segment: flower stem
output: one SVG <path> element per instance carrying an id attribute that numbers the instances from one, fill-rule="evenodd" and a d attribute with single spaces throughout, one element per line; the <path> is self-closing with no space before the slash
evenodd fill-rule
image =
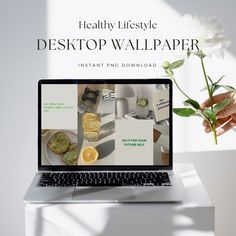
<path id="1" fill-rule="evenodd" d="M 214 144 L 217 145 L 217 138 L 216 133 L 215 124 L 212 131 L 213 132 Z"/>
<path id="2" fill-rule="evenodd" d="M 205 80 L 205 82 L 207 87 L 210 103 L 211 108 L 213 111 L 213 107 L 212 96 L 211 94 L 209 85 L 206 72 L 204 63 L 203 58 L 204 57 L 200 56 L 201 64 Z"/>
<path id="3" fill-rule="evenodd" d="M 171 80 L 174 81 L 174 82 L 176 86 L 183 95 L 189 99 L 191 99 L 179 86 L 174 77 L 175 76 L 170 76 Z"/>
<path id="4" fill-rule="evenodd" d="M 215 124 L 211 124 L 211 123 L 212 122 L 208 121 L 210 127 L 210 131 L 211 130 L 213 134 L 214 144 L 217 145 L 218 141 L 217 143 L 216 129 Z"/>
<path id="5" fill-rule="evenodd" d="M 200 56 L 201 64 L 203 72 L 206 85 L 208 92 L 210 103 L 211 110 L 213 111 L 213 104 L 212 95 L 210 91 L 210 87 L 209 85 L 207 76 L 204 63 L 203 58 L 203 56 Z M 214 123 L 213 125 L 209 120 L 208 122 L 210 126 L 211 132 L 212 130 L 215 145 L 217 145 L 216 127 Z"/>

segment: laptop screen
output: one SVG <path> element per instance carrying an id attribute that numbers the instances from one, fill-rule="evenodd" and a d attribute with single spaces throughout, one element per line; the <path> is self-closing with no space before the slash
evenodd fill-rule
<path id="1" fill-rule="evenodd" d="M 158 79 L 154 80 L 142 80 L 141 84 L 138 80 L 124 80 L 127 82 L 112 80 L 100 82 L 96 81 L 79 81 L 63 80 L 57 83 L 53 82 L 41 81 L 39 92 L 39 103 L 40 117 L 39 122 L 40 166 L 149 166 L 168 166 L 172 165 L 171 148 L 171 86 L 170 80 L 165 79 Z"/>

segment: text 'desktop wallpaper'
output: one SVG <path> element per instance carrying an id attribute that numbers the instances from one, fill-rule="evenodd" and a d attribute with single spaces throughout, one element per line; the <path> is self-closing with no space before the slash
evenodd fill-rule
<path id="1" fill-rule="evenodd" d="M 169 87 L 165 84 L 150 84 L 146 85 L 136 84 L 82 84 L 78 85 L 72 84 L 44 84 L 42 87 L 41 152 L 41 165 L 165 165 L 170 165 L 169 148 Z"/>

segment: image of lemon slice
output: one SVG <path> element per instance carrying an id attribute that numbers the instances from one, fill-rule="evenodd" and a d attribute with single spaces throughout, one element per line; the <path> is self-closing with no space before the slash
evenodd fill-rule
<path id="1" fill-rule="evenodd" d="M 87 131 L 95 131 L 99 129 L 101 124 L 101 122 L 98 115 L 93 113 L 85 113 L 82 119 L 82 125 L 84 130 Z"/>
<path id="2" fill-rule="evenodd" d="M 148 105 L 148 100 L 144 98 L 140 98 L 137 103 L 139 106 L 144 107 Z"/>
<path id="3" fill-rule="evenodd" d="M 83 148 L 81 152 L 81 159 L 86 163 L 91 163 L 95 162 L 98 158 L 98 154 L 99 155 L 97 151 L 94 147 L 90 146 L 87 146 Z"/>
<path id="4" fill-rule="evenodd" d="M 99 118 L 96 114 L 92 113 L 85 113 L 83 116 L 83 121 L 87 121 L 88 119 L 92 119 L 99 120 Z"/>
<path id="5" fill-rule="evenodd" d="M 88 132 L 84 132 L 84 138 L 90 142 L 94 142 L 98 140 L 99 138 L 99 134 L 100 133 L 96 132 L 91 131 L 93 132 L 89 131 L 86 131 Z"/>
<path id="6" fill-rule="evenodd" d="M 100 122 L 97 120 L 93 118 L 92 119 L 88 119 L 86 122 L 85 124 L 84 122 L 84 128 L 87 130 L 96 130 L 100 128 Z"/>

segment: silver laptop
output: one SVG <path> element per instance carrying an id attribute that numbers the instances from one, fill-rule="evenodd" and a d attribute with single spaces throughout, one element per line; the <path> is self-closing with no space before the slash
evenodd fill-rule
<path id="1" fill-rule="evenodd" d="M 24 202 L 39 203 L 107 202 L 176 202 L 183 200 L 183 186 L 181 180 L 177 174 L 173 172 L 172 115 L 172 82 L 167 79 L 143 79 L 133 80 L 129 79 L 117 80 L 39 80 L 38 85 L 38 172 L 35 176 L 24 198 Z"/>

